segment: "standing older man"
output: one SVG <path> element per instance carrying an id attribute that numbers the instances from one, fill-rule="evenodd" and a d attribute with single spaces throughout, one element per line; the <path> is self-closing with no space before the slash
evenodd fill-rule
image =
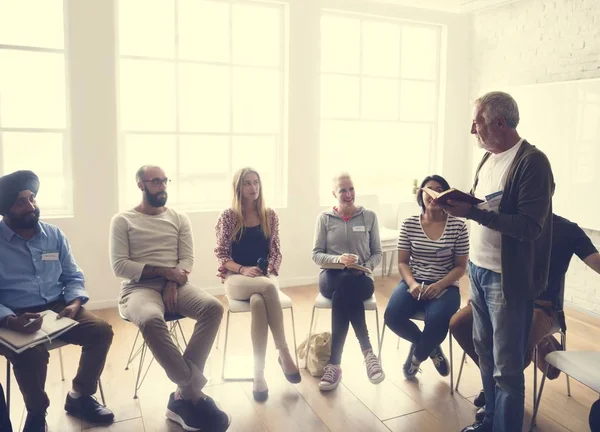
<path id="1" fill-rule="evenodd" d="M 40 211 L 35 202 L 39 187 L 38 177 L 32 171 L 18 171 L 0 178 L 0 213 L 3 217 L 0 223 L 0 326 L 17 332 L 32 333 L 40 329 L 41 321 L 32 321 L 40 316 L 40 311 L 53 310 L 61 317 L 69 317 L 80 323 L 57 338 L 65 342 L 82 346 L 82 353 L 77 374 L 73 381 L 73 388 L 67 396 L 65 406 L 67 412 L 88 421 L 98 423 L 111 423 L 115 417 L 112 412 L 98 403 L 93 396 L 96 392 L 98 380 L 103 370 L 113 335 L 111 326 L 82 307 L 89 297 L 84 287 L 84 276 L 75 261 L 65 235 L 55 226 L 39 221 Z M 18 354 L 0 344 L 0 352 L 13 364 L 14 373 L 25 401 L 27 415 L 24 432 L 43 432 L 47 430 L 45 418 L 49 400 L 44 388 L 46 379 L 49 354 L 44 344 L 26 350 Z"/>
<path id="2" fill-rule="evenodd" d="M 524 359 L 533 312 L 533 301 L 545 288 L 547 283 L 552 237 L 552 200 L 554 181 L 549 161 L 544 154 L 519 136 L 516 129 L 519 122 L 518 105 L 509 94 L 501 92 L 489 92 L 475 101 L 471 133 L 475 135 L 480 146 L 487 151 L 478 167 L 472 193 L 486 202 L 476 207 L 462 202 L 449 201 L 445 209 L 451 215 L 472 219 L 469 271 L 474 324 L 473 338 L 480 365 L 486 403 L 486 413 L 484 419 L 464 428 L 462 432 L 512 432 L 521 430 L 524 410 Z"/>

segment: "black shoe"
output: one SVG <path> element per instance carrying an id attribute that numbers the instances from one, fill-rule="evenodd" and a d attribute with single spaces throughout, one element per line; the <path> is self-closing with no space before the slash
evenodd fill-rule
<path id="1" fill-rule="evenodd" d="M 407 358 L 403 366 L 403 373 L 406 379 L 413 380 L 419 370 L 419 365 L 413 364 L 412 360 L 414 352 L 416 347 L 415 344 L 411 344 Z"/>
<path id="2" fill-rule="evenodd" d="M 485 406 L 477 409 L 475 416 L 475 420 L 478 422 L 482 422 L 484 420 L 485 416 Z"/>
<path id="3" fill-rule="evenodd" d="M 68 393 L 64 408 L 67 413 L 73 416 L 84 420 L 91 423 L 104 424 L 111 424 L 114 420 L 114 416 L 113 412 L 101 404 L 92 396 L 81 396 L 78 398 L 74 398 Z"/>
<path id="4" fill-rule="evenodd" d="M 477 397 L 474 400 L 474 405 L 479 408 L 484 407 L 486 403 L 484 390 L 481 390 Z"/>
<path id="5" fill-rule="evenodd" d="M 218 408 L 214 400 L 207 396 L 205 399 L 201 399 L 195 403 L 196 412 L 203 425 L 201 429 L 203 431 L 218 432 L 222 432 L 226 431 L 231 423 L 231 418 L 224 412 Z"/>
<path id="6" fill-rule="evenodd" d="M 492 432 L 493 430 L 493 426 L 491 423 L 481 422 L 476 422 L 471 425 L 464 428 L 461 432 Z"/>
<path id="7" fill-rule="evenodd" d="M 285 373 L 281 359 L 282 358 L 278 358 L 278 361 L 287 380 L 291 383 L 296 384 L 301 382 L 301 375 L 299 371 L 299 369 L 297 372 L 289 374 Z"/>
<path id="8" fill-rule="evenodd" d="M 259 402 L 263 402 L 267 400 L 268 398 L 269 392 L 268 387 L 266 390 L 260 391 L 253 390 L 253 397 L 255 401 Z"/>
<path id="9" fill-rule="evenodd" d="M 444 354 L 440 346 L 438 346 L 433 350 L 429 356 L 432 360 L 436 369 L 440 375 L 445 377 L 449 375 L 449 369 L 450 369 L 448 360 Z"/>
<path id="10" fill-rule="evenodd" d="M 36 414 L 28 413 L 23 430 L 23 432 L 48 432 L 48 427 L 45 418 L 47 414 Z"/>
<path id="11" fill-rule="evenodd" d="M 206 428 L 206 422 L 201 419 L 193 402 L 188 400 L 180 399 L 176 400 L 173 393 L 171 393 L 167 407 L 166 416 L 168 419 L 180 425 L 185 431 L 211 430 L 210 428 Z"/>

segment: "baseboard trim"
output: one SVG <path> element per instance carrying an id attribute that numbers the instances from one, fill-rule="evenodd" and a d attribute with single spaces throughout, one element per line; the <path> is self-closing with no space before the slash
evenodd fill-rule
<path id="1" fill-rule="evenodd" d="M 564 306 L 574 309 L 578 311 L 589 315 L 595 318 L 596 318 L 600 319 L 600 313 L 587 309 L 579 305 L 567 300 L 564 301 Z"/>

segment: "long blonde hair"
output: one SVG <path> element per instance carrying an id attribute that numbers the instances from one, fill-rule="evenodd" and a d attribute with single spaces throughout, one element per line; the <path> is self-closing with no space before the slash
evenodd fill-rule
<path id="1" fill-rule="evenodd" d="M 271 228 L 269 222 L 268 209 L 265 205 L 263 197 L 263 189 L 261 179 L 259 174 L 255 169 L 248 167 L 239 169 L 234 175 L 233 182 L 233 192 L 232 209 L 236 216 L 236 224 L 233 233 L 233 239 L 239 241 L 243 235 L 244 225 L 242 195 L 243 180 L 247 174 L 257 174 L 259 185 L 259 194 L 256 203 L 256 208 L 259 218 L 261 228 L 265 238 L 269 238 L 271 235 Z"/>

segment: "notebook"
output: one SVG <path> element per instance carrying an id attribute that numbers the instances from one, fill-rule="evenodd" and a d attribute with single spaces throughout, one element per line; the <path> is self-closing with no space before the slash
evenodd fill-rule
<path id="1" fill-rule="evenodd" d="M 342 263 L 325 263 L 321 265 L 322 270 L 323 269 L 338 269 L 342 270 L 346 268 L 350 269 L 359 270 L 364 272 L 367 274 L 371 274 L 372 272 L 370 269 L 364 266 L 357 264 L 352 264 L 346 265 Z"/>
<path id="2" fill-rule="evenodd" d="M 78 322 L 69 318 L 65 317 L 57 319 L 57 313 L 51 310 L 47 310 L 40 313 L 43 317 L 41 329 L 36 332 L 31 334 L 27 334 L 3 328 L 0 329 L 0 343 L 9 348 L 16 353 L 20 353 L 37 345 L 50 342 L 55 338 L 63 334 L 78 324 Z"/>

